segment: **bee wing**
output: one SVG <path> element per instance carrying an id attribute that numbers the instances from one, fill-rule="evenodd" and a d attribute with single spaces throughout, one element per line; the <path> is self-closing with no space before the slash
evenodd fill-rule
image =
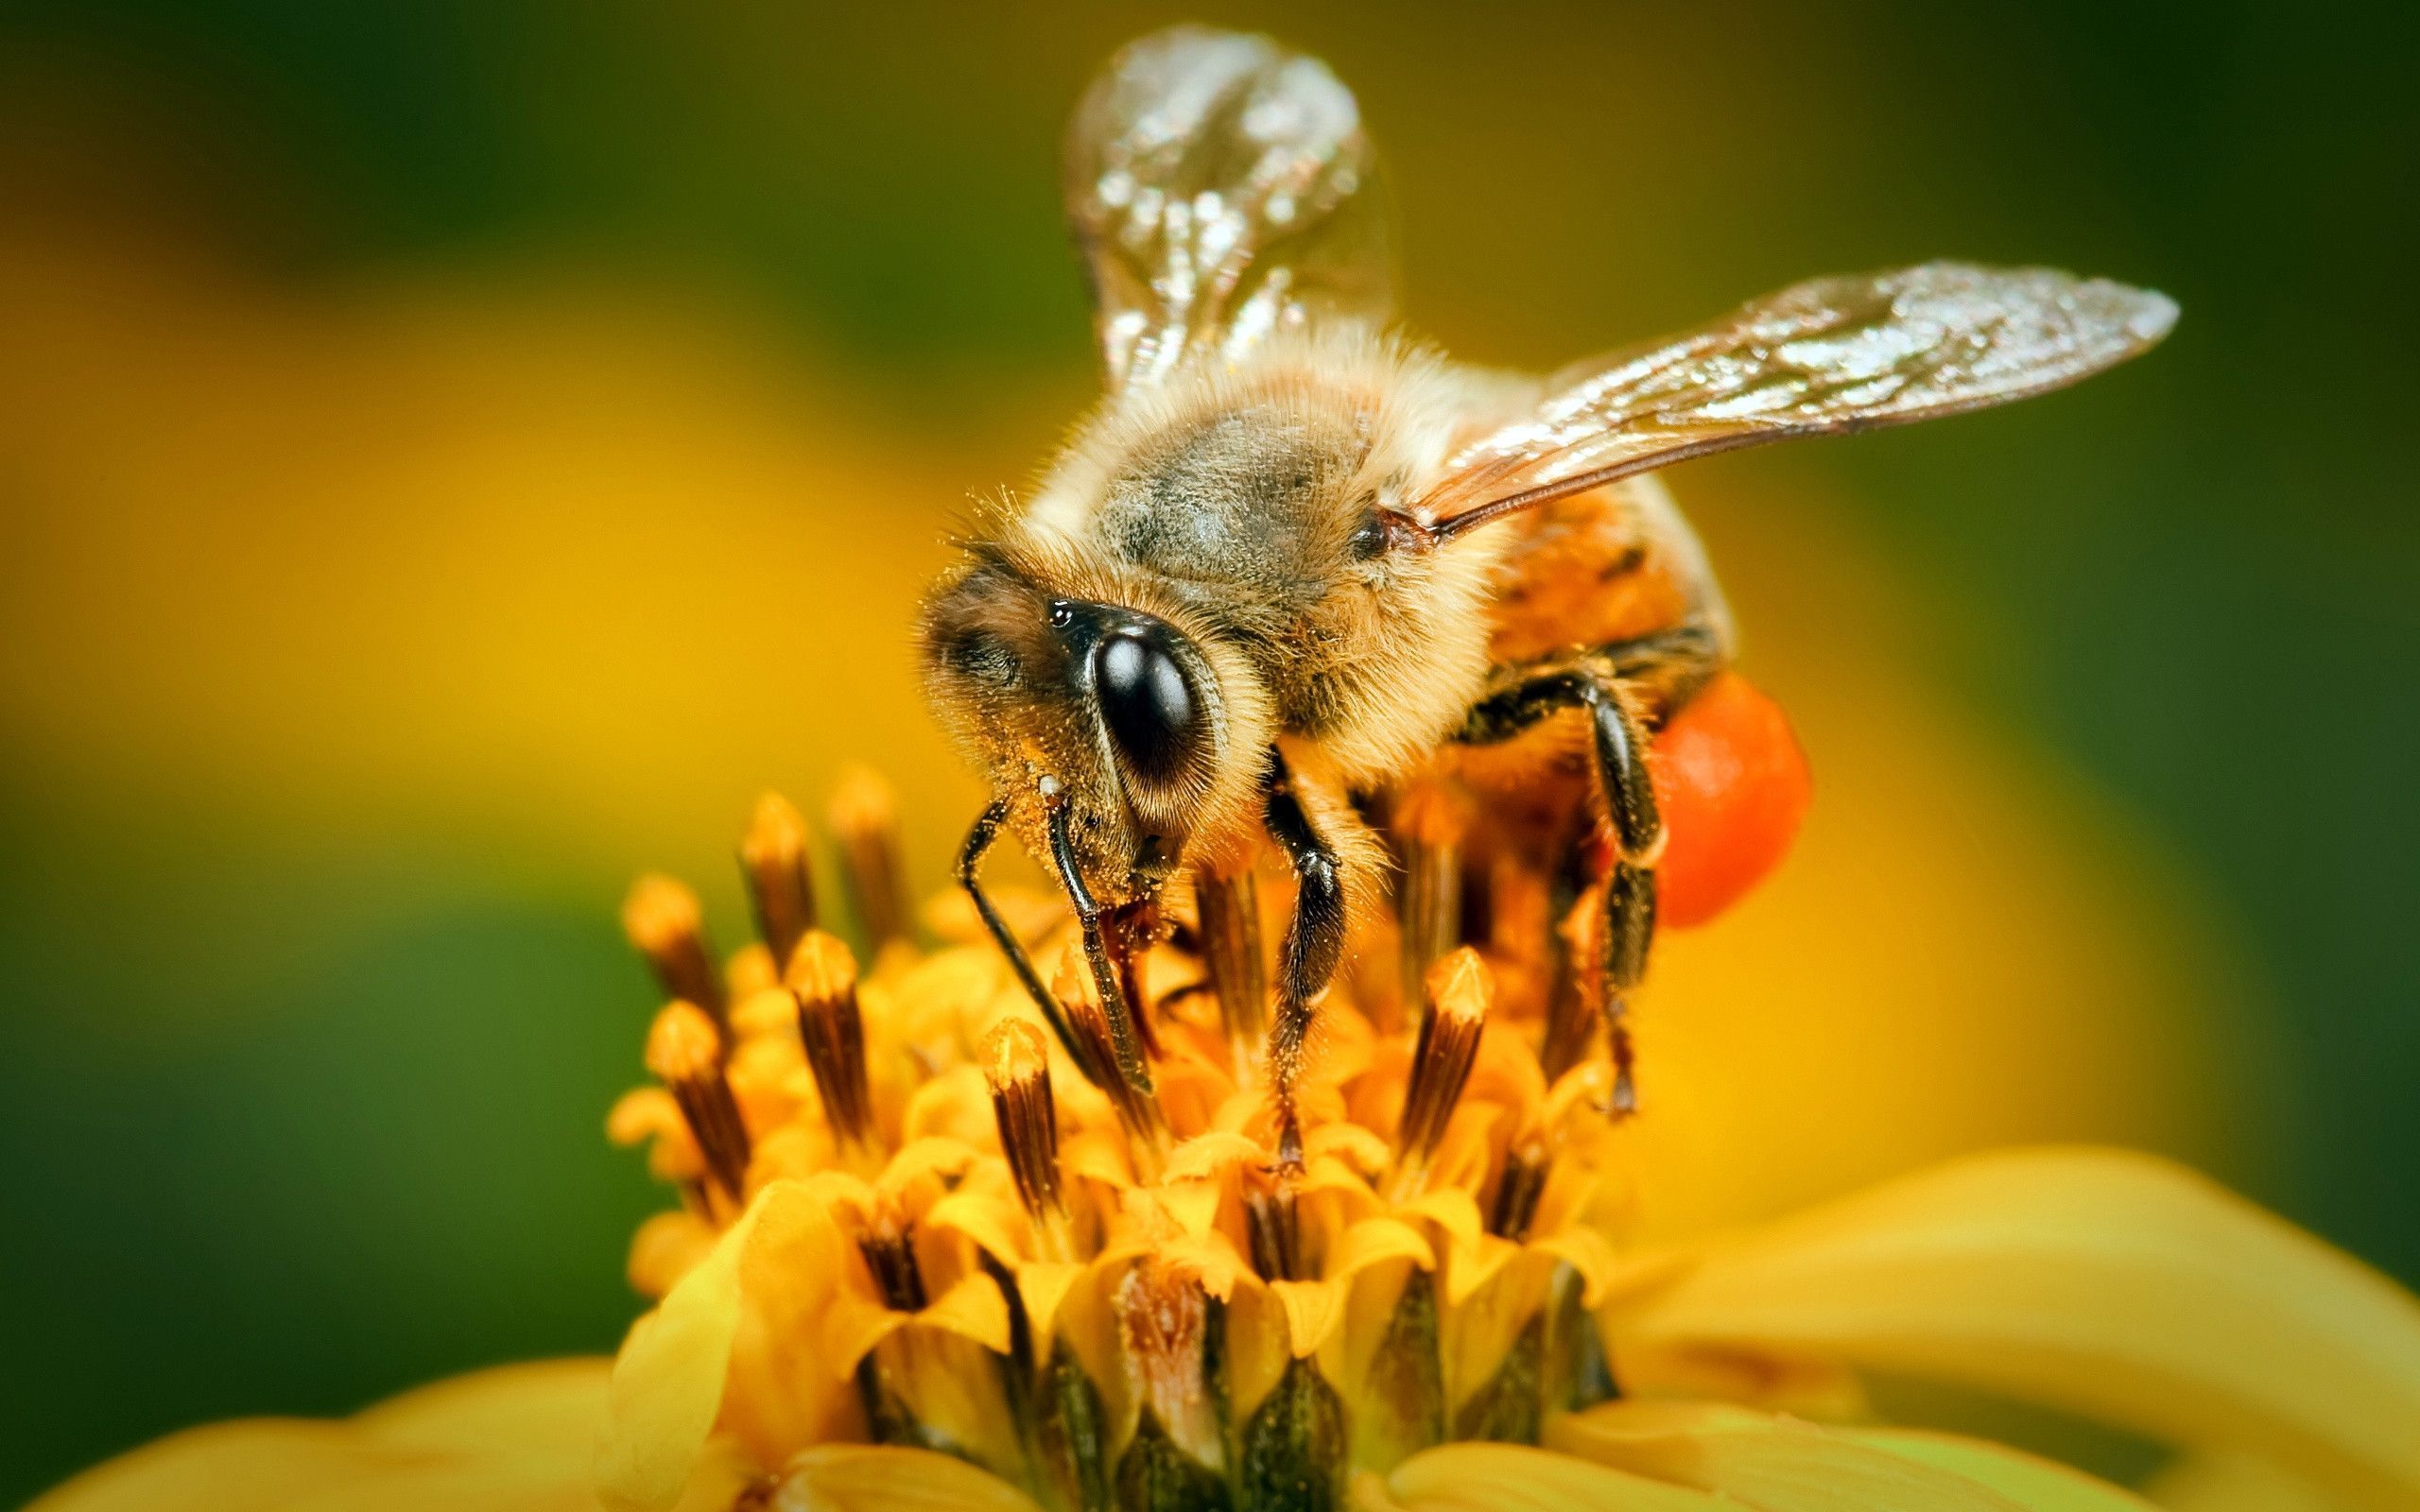
<path id="1" fill-rule="evenodd" d="M 1534 412 L 1461 448 L 1415 514 L 1443 538 L 1502 515 L 1687 458 L 1792 437 L 1838 434 L 1947 415 L 2019 399 L 2072 383 L 2148 350 L 2167 335 L 2178 311 L 2165 295 L 2048 269 L 2000 269 L 1944 262 L 1876 274 L 1816 279 L 1756 301 L 1699 330 L 1573 366 L 1546 382 L 1547 396 Z"/>
<path id="2" fill-rule="evenodd" d="M 1157 383 L 1190 351 L 1239 352 L 1271 333 L 1329 311 L 1384 322 L 1392 305 L 1388 218 L 1373 181 L 1376 163 L 1353 96 L 1319 61 L 1261 38 L 1185 26 L 1162 31 L 1129 44 L 1096 78 L 1077 109 L 1063 150 L 1065 209 L 1090 274 L 1101 355 L 1111 387 Z"/>

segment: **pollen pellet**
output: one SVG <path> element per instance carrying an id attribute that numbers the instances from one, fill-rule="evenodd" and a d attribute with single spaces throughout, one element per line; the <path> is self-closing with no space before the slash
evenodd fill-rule
<path id="1" fill-rule="evenodd" d="M 1711 683 L 1662 730 L 1652 746 L 1651 776 L 1669 840 L 1656 872 L 1658 922 L 1667 927 L 1690 927 L 1715 919 L 1754 887 L 1786 857 L 1812 797 L 1807 763 L 1783 710 L 1741 676 L 1727 673 Z"/>

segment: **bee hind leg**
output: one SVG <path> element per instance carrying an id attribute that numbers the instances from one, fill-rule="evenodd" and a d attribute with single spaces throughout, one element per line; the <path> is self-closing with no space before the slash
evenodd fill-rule
<path id="1" fill-rule="evenodd" d="M 1685 703 L 1720 666 L 1720 640 L 1709 627 L 1688 625 L 1657 635 L 1497 669 L 1487 695 L 1471 708 L 1458 740 L 1480 746 L 1508 740 L 1552 714 L 1578 707 L 1589 714 L 1597 779 L 1616 858 L 1601 888 L 1595 943 L 1599 1013 L 1605 1023 L 1615 1076 L 1612 1111 L 1622 1117 L 1635 1110 L 1633 1049 L 1626 1001 L 1643 980 L 1656 924 L 1655 868 L 1666 840 L 1645 759 L 1651 731 Z M 1547 1070 L 1559 1074 L 1587 1038 L 1583 1025 L 1575 1034 L 1548 1036 L 1564 1050 Z"/>
<path id="2" fill-rule="evenodd" d="M 1272 749 L 1265 787 L 1264 818 L 1269 833 L 1287 852 L 1297 879 L 1297 898 L 1281 948 L 1277 1000 L 1270 1034 L 1269 1061 L 1279 1110 L 1279 1157 L 1281 1165 L 1298 1169 L 1302 1163 L 1302 1133 L 1294 1093 L 1315 1001 L 1334 974 L 1341 954 L 1347 925 L 1342 867 L 1336 848 L 1316 830 L 1282 756 Z"/>

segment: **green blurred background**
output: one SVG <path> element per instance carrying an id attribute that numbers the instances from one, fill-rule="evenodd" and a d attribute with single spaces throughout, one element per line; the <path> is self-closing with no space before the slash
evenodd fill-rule
<path id="1" fill-rule="evenodd" d="M 902 627 L 964 498 L 1022 477 L 1091 389 L 1085 311 L 1055 213 L 1055 134 L 1084 77 L 1127 36 L 1184 16 L 1272 30 L 1326 57 L 1357 91 L 1393 167 L 1412 325 L 1468 358 L 1533 367 L 1691 321 L 1801 276 L 1945 256 L 2058 264 L 2164 287 L 2187 313 L 2165 351 L 2075 395 L 1916 432 L 1711 462 L 1679 482 L 1731 572 L 1760 676 L 1792 703 L 1826 783 L 1803 865 L 1673 973 L 1765 1003 L 1847 939 L 1876 983 L 1807 989 L 1913 1005 L 1858 1064 L 1910 1065 L 1929 1133 L 1846 1155 L 1779 1197 L 1989 1138 L 2094 1135 L 2174 1148 L 2409 1281 L 2420 1276 L 2420 521 L 2401 448 L 2420 390 L 2411 351 L 2419 156 L 2407 8 L 2051 4 L 861 7 L 6 0 L 0 4 L 0 1503 L 173 1426 L 239 1412 L 337 1412 L 427 1377 L 512 1356 L 610 1349 L 631 1314 L 619 1246 L 656 1195 L 599 1131 L 650 1003 L 612 926 L 622 881 L 643 865 L 683 869 L 735 921 L 726 843 L 759 785 L 816 793 L 853 752 L 900 775 L 922 883 L 977 799 L 914 703 Z M 1969 994 L 2006 1036 L 1945 1060 Z"/>

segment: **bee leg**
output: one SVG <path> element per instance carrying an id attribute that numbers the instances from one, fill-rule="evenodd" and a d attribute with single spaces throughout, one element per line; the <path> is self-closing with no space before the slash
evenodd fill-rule
<path id="1" fill-rule="evenodd" d="M 957 859 L 955 873 L 958 883 L 967 892 L 987 932 L 1010 963 L 1021 985 L 1077 1065 L 1097 1080 L 1108 1068 L 1091 1067 L 1084 1045 L 1068 1023 L 1062 1005 L 1044 982 L 1024 947 L 981 887 L 978 876 L 981 861 L 995 840 L 1009 811 L 1006 800 L 998 800 L 980 814 L 970 829 Z"/>
<path id="2" fill-rule="evenodd" d="M 1279 1106 L 1280 1164 L 1298 1169 L 1302 1162 L 1302 1136 L 1294 1092 L 1316 997 L 1326 988 L 1341 955 L 1347 919 L 1341 868 L 1336 850 L 1316 832 L 1281 754 L 1272 750 L 1266 785 L 1265 820 L 1269 833 L 1287 852 L 1297 878 L 1297 897 L 1281 950 L 1278 997 L 1270 1035 L 1269 1059 Z"/>
<path id="3" fill-rule="evenodd" d="M 1627 999 L 1644 978 L 1655 926 L 1655 867 L 1665 847 L 1665 833 L 1645 762 L 1651 709 L 1658 721 L 1675 712 L 1720 666 L 1719 642 L 1708 628 L 1686 625 L 1674 630 L 1574 656 L 1562 656 L 1499 670 L 1489 695 L 1472 708 L 1459 739 L 1467 744 L 1500 743 L 1559 711 L 1581 707 L 1589 713 L 1598 782 L 1616 855 L 1601 894 L 1597 965 L 1599 1013 L 1605 1023 L 1614 1068 L 1613 1111 L 1624 1117 L 1635 1109 L 1633 1043 L 1627 1021 Z"/>
<path id="4" fill-rule="evenodd" d="M 1114 1063 L 1109 1072 L 1126 1088 L 1148 1096 L 1154 1091 L 1153 1081 L 1143 1056 L 1132 1012 L 1126 999 L 1121 977 L 1110 956 L 1105 936 L 1106 912 L 1092 896 L 1085 883 L 1069 831 L 1068 811 L 1052 780 L 1045 779 L 1044 791 L 1048 797 L 1047 820 L 1053 856 L 1062 883 L 1080 921 L 1083 950 L 1107 1024 Z"/>

